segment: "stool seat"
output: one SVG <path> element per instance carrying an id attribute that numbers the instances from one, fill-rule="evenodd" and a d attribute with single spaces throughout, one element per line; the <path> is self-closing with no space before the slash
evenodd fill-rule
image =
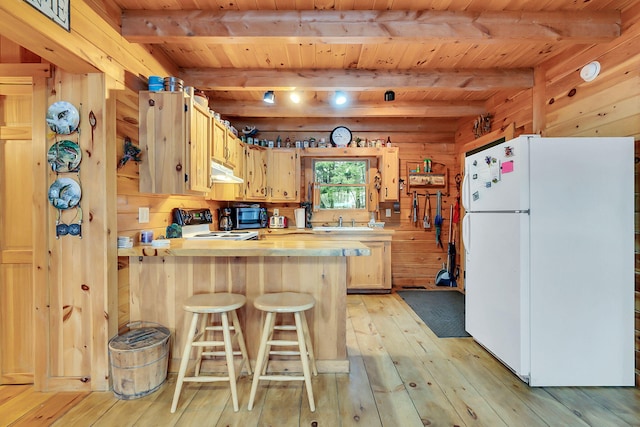
<path id="1" fill-rule="evenodd" d="M 280 293 L 274 293 L 261 295 L 254 300 L 254 306 L 258 309 L 263 311 L 279 313 L 289 313 L 305 311 L 311 308 L 315 305 L 315 300 L 312 295 L 300 293 L 288 292 L 284 292 Z"/>
<path id="2" fill-rule="evenodd" d="M 246 297 L 244 295 L 228 293 L 215 293 L 211 294 L 197 294 L 190 297 L 183 303 L 183 308 L 185 311 L 202 313 L 219 313 L 237 309 L 245 305 L 246 301 Z"/>
<path id="3" fill-rule="evenodd" d="M 234 364 L 234 356 L 241 356 L 239 372 L 245 364 L 248 374 L 252 373 L 246 347 L 237 312 L 238 309 L 245 305 L 247 299 L 244 295 L 229 293 L 195 294 L 183 302 L 183 310 L 192 313 L 191 322 L 185 340 L 183 354 L 178 373 L 171 409 L 171 414 L 176 411 L 179 398 L 184 382 L 215 382 L 222 381 L 229 382 L 234 411 L 239 411 L 236 381 L 236 370 Z M 227 375 L 200 375 L 203 356 L 224 356 L 227 368 Z M 191 353 L 195 347 L 197 352 L 194 373 L 191 377 L 186 375 Z M 221 321 L 221 325 L 210 325 L 209 321 L 215 317 Z M 222 347 L 223 351 L 205 351 L 204 347 L 211 348 Z M 216 333 L 222 332 L 222 340 L 214 338 Z M 235 340 L 240 350 L 236 352 L 233 347 Z"/>
<path id="4" fill-rule="evenodd" d="M 309 405 L 311 412 L 315 412 L 315 406 L 311 381 L 311 371 L 317 376 L 317 371 L 309 329 L 304 312 L 314 307 L 315 303 L 314 297 L 308 294 L 292 292 L 281 292 L 261 295 L 254 300 L 254 305 L 257 309 L 266 312 L 252 383 L 249 400 L 248 409 L 252 410 L 258 386 L 259 380 L 276 381 L 304 381 L 308 397 Z M 303 375 L 281 375 L 266 372 L 270 355 L 287 356 L 299 356 L 302 366 Z M 276 315 L 284 315 L 293 314 L 294 324 L 282 324 L 276 325 Z M 273 336 L 275 331 L 291 335 L 295 333 L 295 339 L 286 339 Z M 271 350 L 275 347 L 297 347 L 297 350 Z"/>

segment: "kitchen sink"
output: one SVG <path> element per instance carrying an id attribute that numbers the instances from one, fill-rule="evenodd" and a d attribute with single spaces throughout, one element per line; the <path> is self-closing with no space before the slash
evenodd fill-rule
<path id="1" fill-rule="evenodd" d="M 314 225 L 313 230 L 318 231 L 333 231 L 352 232 L 367 231 L 371 231 L 374 229 L 373 228 L 361 226 L 357 227 L 345 226 L 341 227 L 335 226 L 315 226 Z"/>

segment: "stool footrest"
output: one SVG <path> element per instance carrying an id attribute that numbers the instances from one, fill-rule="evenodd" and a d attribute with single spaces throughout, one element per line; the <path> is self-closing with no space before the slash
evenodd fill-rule
<path id="1" fill-rule="evenodd" d="M 300 354 L 300 352 L 291 350 L 292 351 L 280 350 L 273 350 L 268 353 L 271 355 L 278 355 L 295 356 L 299 356 Z"/>
<path id="2" fill-rule="evenodd" d="M 303 376 L 298 376 L 276 375 L 262 375 L 258 377 L 261 380 L 265 380 L 286 381 L 305 381 L 305 377 Z"/>
<path id="3" fill-rule="evenodd" d="M 226 353 L 223 351 L 203 351 L 202 354 L 202 356 L 226 356 Z M 238 350 L 236 350 L 231 353 L 235 356 L 242 355 L 242 352 Z"/>
<path id="4" fill-rule="evenodd" d="M 184 377 L 183 382 L 220 382 L 224 381 L 227 382 L 231 379 L 230 378 L 229 376 L 224 377 L 220 376 L 199 376 L 195 377 Z"/>
<path id="5" fill-rule="evenodd" d="M 286 346 L 298 346 L 298 341 L 290 340 L 271 340 L 267 341 L 267 344 L 271 345 Z"/>
<path id="6" fill-rule="evenodd" d="M 288 331 L 294 331 L 296 330 L 296 326 L 294 325 L 275 325 L 274 328 L 274 330 Z"/>
<path id="7" fill-rule="evenodd" d="M 224 346 L 224 342 L 222 341 L 199 341 L 197 342 L 193 342 L 192 345 L 194 347 L 207 347 L 220 346 Z"/>

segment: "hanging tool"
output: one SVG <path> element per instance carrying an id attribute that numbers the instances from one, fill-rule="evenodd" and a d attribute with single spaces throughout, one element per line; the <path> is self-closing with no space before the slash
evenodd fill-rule
<path id="1" fill-rule="evenodd" d="M 457 286 L 455 279 L 454 272 L 456 268 L 455 263 L 456 250 L 455 247 L 455 241 L 453 237 L 452 221 L 454 212 L 453 209 L 453 205 L 451 205 L 450 210 L 449 235 L 448 249 L 446 267 L 443 263 L 443 268 L 436 274 L 435 284 L 441 286 L 449 286 L 453 287 Z"/>
<path id="2" fill-rule="evenodd" d="M 423 221 L 423 229 L 427 229 L 431 227 L 430 220 L 430 202 L 429 193 L 427 192 L 425 196 L 424 212 Z"/>
<path id="3" fill-rule="evenodd" d="M 413 200 L 412 219 L 414 225 L 417 225 L 418 209 L 418 204 L 417 193 L 415 190 L 413 193 Z"/>
<path id="4" fill-rule="evenodd" d="M 434 221 L 436 232 L 436 246 L 443 248 L 443 245 L 441 241 L 441 230 L 443 219 L 441 213 L 441 192 L 439 189 L 437 192 L 437 200 L 436 215 Z"/>

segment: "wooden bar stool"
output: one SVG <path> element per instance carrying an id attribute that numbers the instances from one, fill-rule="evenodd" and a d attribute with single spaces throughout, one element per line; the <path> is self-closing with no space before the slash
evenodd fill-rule
<path id="1" fill-rule="evenodd" d="M 309 330 L 304 311 L 311 309 L 315 304 L 315 300 L 312 295 L 292 292 L 263 294 L 254 300 L 254 305 L 257 309 L 266 312 L 266 316 L 258 352 L 248 407 L 250 411 L 253 407 L 256 391 L 260 380 L 281 381 L 301 381 L 305 382 L 311 412 L 315 412 L 315 406 L 311 381 L 311 368 L 314 375 L 318 375 Z M 270 355 L 299 355 L 302 364 L 303 376 L 267 374 L 267 367 Z M 276 325 L 276 314 L 293 313 L 295 325 Z M 297 340 L 274 339 L 274 331 L 296 331 Z M 299 350 L 283 350 L 275 351 L 270 348 L 274 346 L 297 346 Z"/>
<path id="2" fill-rule="evenodd" d="M 245 305 L 246 299 L 244 295 L 228 293 L 194 294 L 183 303 L 183 310 L 193 313 L 190 327 L 186 339 L 182 359 L 180 365 L 171 410 L 172 414 L 176 410 L 183 382 L 208 382 L 229 381 L 234 410 L 239 411 L 234 360 L 234 355 L 242 355 L 242 360 L 237 372 L 240 372 L 245 362 L 248 374 L 252 373 L 245 343 L 236 310 Z M 226 357 L 227 376 L 215 375 L 200 376 L 200 370 L 203 356 L 222 356 Z M 192 347 L 197 347 L 197 353 L 194 376 L 185 376 L 189 361 Z M 222 331 L 223 340 L 207 340 L 207 331 Z M 222 325 L 207 325 L 211 314 L 220 314 Z M 212 351 L 204 351 L 204 347 L 224 347 L 224 350 Z M 235 352 L 232 345 L 235 339 L 240 350 Z M 231 324 L 228 320 L 231 316 Z M 200 321 L 199 331 L 197 328 Z"/>

